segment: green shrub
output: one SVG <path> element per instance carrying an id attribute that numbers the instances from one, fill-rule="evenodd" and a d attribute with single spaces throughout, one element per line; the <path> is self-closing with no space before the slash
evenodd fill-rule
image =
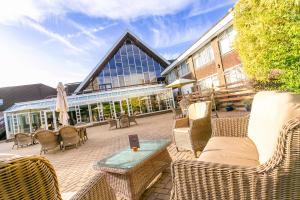
<path id="1" fill-rule="evenodd" d="M 300 93 L 300 0 L 239 0 L 235 6 L 234 11 L 234 25 L 238 34 L 234 45 L 238 52 L 242 60 L 244 68 L 248 77 L 254 81 L 255 85 L 263 89 L 272 89 L 286 91 L 290 91 Z"/>

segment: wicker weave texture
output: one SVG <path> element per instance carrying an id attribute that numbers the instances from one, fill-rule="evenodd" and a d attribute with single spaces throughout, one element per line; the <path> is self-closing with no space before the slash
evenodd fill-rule
<path id="1" fill-rule="evenodd" d="M 73 126 L 63 126 L 59 131 L 59 133 L 62 139 L 62 144 L 63 150 L 68 146 L 76 146 L 79 144 L 80 140 L 79 133 L 78 135 L 78 130 Z"/>
<path id="2" fill-rule="evenodd" d="M 300 117 L 287 122 L 282 129 L 278 140 L 276 149 L 271 159 L 267 162 L 256 167 L 247 167 L 235 166 L 197 161 L 186 161 L 182 160 L 176 161 L 171 164 L 173 187 L 171 198 L 180 200 L 217 199 L 300 199 Z M 226 122 L 231 124 L 225 125 L 228 127 L 235 126 L 236 120 L 226 120 Z M 245 134 L 242 128 L 230 128 L 230 130 L 235 130 L 233 135 L 238 137 L 236 130 L 242 130 L 241 135 Z M 240 120 L 245 122 L 245 118 Z"/>
<path id="3" fill-rule="evenodd" d="M 52 131 L 48 130 L 39 130 L 41 131 L 37 131 L 34 135 L 34 137 L 38 140 L 41 145 L 41 151 L 40 153 L 44 152 L 45 153 L 49 150 L 54 149 L 58 146 L 59 146 L 58 136 Z"/>

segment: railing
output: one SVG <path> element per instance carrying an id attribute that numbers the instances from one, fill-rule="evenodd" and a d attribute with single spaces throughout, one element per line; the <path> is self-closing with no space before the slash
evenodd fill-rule
<path id="1" fill-rule="evenodd" d="M 218 109 L 223 109 L 228 106 L 231 106 L 237 109 L 241 109 L 242 108 L 247 104 L 252 101 L 253 97 L 254 96 L 256 92 L 255 90 L 248 81 L 239 81 L 241 82 L 237 82 L 219 86 L 214 89 L 209 89 L 200 91 L 196 91 L 189 94 L 186 94 L 177 98 L 177 100 L 181 100 L 183 97 L 187 98 L 192 102 L 202 101 L 209 100 L 213 100 Z"/>

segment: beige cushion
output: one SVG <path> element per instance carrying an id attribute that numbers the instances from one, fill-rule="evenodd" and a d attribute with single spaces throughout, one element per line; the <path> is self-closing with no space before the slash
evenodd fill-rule
<path id="1" fill-rule="evenodd" d="M 281 130 L 284 124 L 289 120 L 297 116 L 300 116 L 300 94 L 283 93 L 266 91 L 264 92 L 260 92 L 255 95 L 252 106 L 248 128 L 248 137 L 252 139 L 256 146 L 258 150 L 259 154 L 259 160 L 261 164 L 265 163 L 271 158 L 276 147 L 277 141 Z"/>
<path id="2" fill-rule="evenodd" d="M 191 129 L 188 127 L 183 127 L 181 128 L 176 128 L 172 130 L 175 132 L 187 132 Z"/>
<path id="3" fill-rule="evenodd" d="M 208 105 L 209 102 L 200 102 L 192 104 L 191 104 L 188 109 L 189 119 L 193 120 L 205 117 L 207 113 L 207 109 Z"/>
<path id="4" fill-rule="evenodd" d="M 212 137 L 208 142 L 206 146 L 198 159 L 200 161 L 211 162 L 225 164 L 233 165 L 248 166 L 255 166 L 259 165 L 258 158 L 258 153 L 255 145 L 252 140 L 246 137 L 242 138 L 243 137 Z"/>

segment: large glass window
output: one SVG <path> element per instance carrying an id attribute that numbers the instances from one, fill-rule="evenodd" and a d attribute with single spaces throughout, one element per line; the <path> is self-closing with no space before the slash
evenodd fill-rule
<path id="1" fill-rule="evenodd" d="M 234 27 L 232 27 L 228 28 L 220 37 L 219 40 L 219 44 L 220 50 L 222 55 L 232 50 L 233 49 L 232 46 L 233 43 L 236 35 L 236 31 L 232 28 Z"/>
<path id="2" fill-rule="evenodd" d="M 215 89 L 215 87 L 220 85 L 219 80 L 217 76 L 218 75 L 213 75 L 199 81 L 199 85 L 202 91 L 203 90 L 208 89 L 214 87 Z"/>
<path id="3" fill-rule="evenodd" d="M 178 73 L 180 77 L 182 77 L 186 75 L 190 72 L 188 64 L 185 62 L 183 62 L 183 63 L 179 65 L 178 69 Z"/>
<path id="4" fill-rule="evenodd" d="M 239 66 L 231 68 L 228 70 L 226 70 L 224 74 L 225 74 L 226 83 L 232 83 L 241 81 L 246 79 L 246 78 L 241 65 L 239 65 Z"/>
<path id="5" fill-rule="evenodd" d="M 196 68 L 202 67 L 202 66 L 211 62 L 214 60 L 214 56 L 213 51 L 211 44 L 208 44 L 208 45 L 202 48 L 201 48 L 199 52 L 195 54 L 194 59 L 195 64 Z"/>
<path id="6" fill-rule="evenodd" d="M 167 76 L 168 82 L 169 84 L 176 80 L 177 78 L 177 76 L 176 69 L 173 69 Z"/>
<path id="7" fill-rule="evenodd" d="M 163 71 L 163 67 L 159 63 L 149 56 L 138 47 L 131 40 L 127 40 L 119 50 L 107 64 L 102 72 L 98 76 L 98 80 L 100 85 L 107 84 L 111 84 L 113 88 L 148 83 L 156 78 L 160 76 L 161 72 Z"/>

